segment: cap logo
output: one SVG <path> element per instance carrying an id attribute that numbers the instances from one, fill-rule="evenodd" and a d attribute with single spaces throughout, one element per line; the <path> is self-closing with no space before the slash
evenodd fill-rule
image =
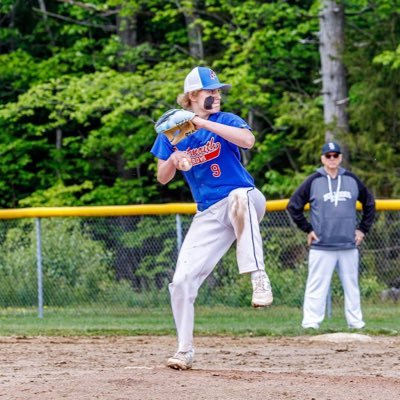
<path id="1" fill-rule="evenodd" d="M 217 78 L 216 73 L 214 71 L 210 69 L 210 79 L 213 80 Z"/>
<path id="2" fill-rule="evenodd" d="M 332 151 L 333 149 L 334 151 L 335 147 L 334 143 L 330 142 L 329 145 L 329 147 Z"/>

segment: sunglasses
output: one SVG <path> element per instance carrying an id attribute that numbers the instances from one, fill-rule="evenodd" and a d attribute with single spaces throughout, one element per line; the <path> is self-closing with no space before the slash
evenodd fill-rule
<path id="1" fill-rule="evenodd" d="M 329 159 L 333 158 L 336 159 L 340 156 L 339 155 L 338 153 L 334 153 L 332 154 L 326 154 L 325 155 L 324 154 L 325 158 Z"/>

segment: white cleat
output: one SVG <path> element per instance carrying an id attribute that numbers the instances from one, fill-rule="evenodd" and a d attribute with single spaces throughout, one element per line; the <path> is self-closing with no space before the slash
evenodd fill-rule
<path id="1" fill-rule="evenodd" d="M 177 352 L 173 357 L 169 358 L 167 362 L 167 366 L 174 369 L 183 370 L 191 369 L 192 367 L 193 362 L 194 350 L 191 350 L 187 352 Z"/>
<path id="2" fill-rule="evenodd" d="M 251 279 L 253 288 L 252 305 L 254 307 L 267 307 L 271 305 L 273 301 L 273 296 L 270 282 L 268 277 L 265 271 L 257 271 L 252 273 Z"/>
<path id="3" fill-rule="evenodd" d="M 302 328 L 306 329 L 310 329 L 317 330 L 319 329 L 319 324 L 317 323 L 309 323 L 307 324 L 302 324 Z"/>

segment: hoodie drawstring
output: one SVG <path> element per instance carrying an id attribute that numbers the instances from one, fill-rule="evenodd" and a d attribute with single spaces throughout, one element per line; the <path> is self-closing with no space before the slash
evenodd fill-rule
<path id="1" fill-rule="evenodd" d="M 341 183 L 341 175 L 339 175 L 338 178 L 338 182 L 335 196 L 334 201 L 335 207 L 337 207 L 338 203 L 340 189 Z M 328 180 L 329 194 L 330 192 L 331 199 L 333 199 L 333 195 L 331 179 L 330 175 L 328 174 L 327 176 Z"/>

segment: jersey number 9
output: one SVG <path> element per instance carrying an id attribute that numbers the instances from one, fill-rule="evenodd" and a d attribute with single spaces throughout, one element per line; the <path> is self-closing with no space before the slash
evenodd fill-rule
<path id="1" fill-rule="evenodd" d="M 213 164 L 210 166 L 211 172 L 212 170 L 212 175 L 217 178 L 218 177 L 221 175 L 221 171 L 219 165 L 217 164 Z"/>

